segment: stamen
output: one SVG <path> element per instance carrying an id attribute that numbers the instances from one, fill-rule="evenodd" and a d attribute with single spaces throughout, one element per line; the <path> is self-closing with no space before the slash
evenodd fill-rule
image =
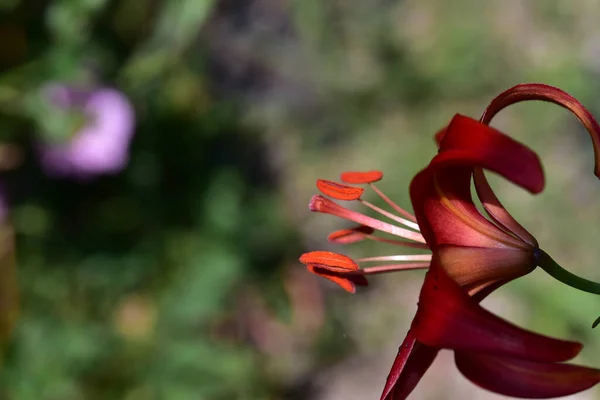
<path id="1" fill-rule="evenodd" d="M 364 189 L 356 187 L 341 184 L 331 181 L 320 179 L 316 182 L 317 188 L 324 194 L 335 199 L 347 201 L 356 200 L 360 198 L 364 191 Z"/>
<path id="2" fill-rule="evenodd" d="M 400 240 L 387 239 L 372 235 L 365 235 L 366 238 L 372 240 L 379 242 L 396 245 L 405 247 L 423 249 L 429 249 L 428 245 L 424 243 L 416 243 L 408 242 Z"/>
<path id="3" fill-rule="evenodd" d="M 383 176 L 383 173 L 379 171 L 372 171 L 364 172 L 348 171 L 350 172 L 345 172 L 340 175 L 340 180 L 345 183 L 356 184 L 363 184 L 375 182 L 381 180 Z"/>
<path id="4" fill-rule="evenodd" d="M 405 247 L 421 249 L 429 249 L 428 245 L 424 243 L 415 243 L 401 240 L 387 239 L 373 235 L 374 229 L 367 226 L 362 225 L 354 228 L 335 231 L 329 234 L 327 239 L 332 243 L 339 244 L 343 244 L 343 245 L 356 243 L 366 239 L 388 244 Z"/>
<path id="5" fill-rule="evenodd" d="M 423 255 L 404 255 L 382 256 L 370 257 L 358 259 L 354 260 L 357 262 L 363 262 L 386 261 L 431 261 L 433 255 L 429 254 Z"/>
<path id="6" fill-rule="evenodd" d="M 346 229 L 335 231 L 328 235 L 328 241 L 339 244 L 349 244 L 358 242 L 363 240 L 369 237 L 374 231 L 374 229 L 366 226 L 362 225 L 351 229 Z"/>
<path id="7" fill-rule="evenodd" d="M 416 217 L 411 213 L 405 210 L 399 206 L 394 202 L 372 183 L 370 183 L 371 188 L 389 205 L 396 211 L 412 221 L 416 223 Z"/>
<path id="8" fill-rule="evenodd" d="M 309 203 L 309 210 L 334 215 L 372 228 L 378 230 L 389 233 L 393 235 L 418 242 L 425 243 L 425 240 L 420 233 L 411 231 L 388 223 L 383 222 L 355 211 L 350 210 L 341 206 L 334 202 L 320 195 L 314 195 Z"/>
<path id="9" fill-rule="evenodd" d="M 425 269 L 429 268 L 430 264 L 422 262 L 422 263 L 395 264 L 377 266 L 364 268 L 360 270 L 348 273 L 348 275 L 352 275 L 360 273 L 364 275 L 369 275 L 386 273 L 398 271 L 405 271 L 410 270 Z"/>
<path id="10" fill-rule="evenodd" d="M 419 225 L 416 223 L 395 215 L 376 206 L 371 203 L 361 199 L 358 200 L 364 205 L 399 223 L 404 225 L 417 231 L 420 231 Z"/>

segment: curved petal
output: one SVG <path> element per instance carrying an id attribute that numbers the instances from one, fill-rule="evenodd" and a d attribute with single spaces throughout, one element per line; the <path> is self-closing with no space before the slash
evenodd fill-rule
<path id="1" fill-rule="evenodd" d="M 400 348 L 387 378 L 385 387 L 381 396 L 381 400 L 404 400 L 411 393 L 434 360 L 439 350 L 422 344 L 417 341 L 410 330 Z"/>
<path id="2" fill-rule="evenodd" d="M 536 153 L 521 143 L 495 129 L 463 115 L 457 114 L 449 124 L 440 147 L 440 153 L 452 150 L 463 151 L 469 153 L 467 157 L 468 162 L 461 164 L 489 169 L 498 173 L 514 183 L 533 193 L 539 193 L 544 188 L 544 179 L 541 164 Z"/>
<path id="3" fill-rule="evenodd" d="M 446 133 L 447 127 L 445 127 L 441 129 L 434 135 L 434 140 L 439 148 L 444 137 Z"/>
<path id="4" fill-rule="evenodd" d="M 544 181 L 542 167 L 536 154 L 531 150 L 496 130 L 467 117 L 456 115 L 447 128 L 441 144 L 440 151 L 430 164 L 413 179 L 410 186 L 411 201 L 423 235 L 429 245 L 433 248 L 441 244 L 451 244 L 478 247 L 508 247 L 525 248 L 530 246 L 512 235 L 508 234 L 486 219 L 476 208 L 470 195 L 470 182 L 473 169 L 478 167 L 491 170 L 533 193 L 543 190 Z"/>
<path id="5" fill-rule="evenodd" d="M 556 339 L 541 335 L 522 329 L 487 311 L 480 306 L 447 275 L 441 267 L 438 259 L 434 257 L 420 294 L 418 311 L 411 327 L 418 341 L 432 347 L 481 352 L 498 355 L 516 357 L 532 361 L 553 362 L 560 362 L 568 360 L 576 356 L 583 347 L 579 343 Z"/>
<path id="6" fill-rule="evenodd" d="M 429 167 L 421 172 L 413 179 L 410 189 L 412 203 L 422 236 L 433 251 L 439 245 L 448 244 L 477 247 L 501 247 L 524 248 L 524 243 L 520 240 L 500 229 L 482 215 L 475 205 L 471 196 L 471 179 L 472 167 L 449 166 L 439 170 Z M 438 155 L 434 160 L 441 156 L 445 158 L 454 157 L 460 161 L 465 161 L 462 155 L 453 152 Z"/>
<path id="7" fill-rule="evenodd" d="M 489 184 L 482 169 L 475 167 L 473 175 L 474 184 L 479 198 L 484 208 L 492 220 L 506 231 L 511 234 L 515 235 L 525 242 L 535 247 L 538 247 L 538 243 L 534 236 L 532 235 L 508 213 L 495 194 Z"/>
<path id="8" fill-rule="evenodd" d="M 572 112 L 583 124 L 591 137 L 594 151 L 595 161 L 595 168 L 594 172 L 596 176 L 600 177 L 600 126 L 590 112 L 576 99 L 567 93 L 555 87 L 547 85 L 535 83 L 519 84 L 507 90 L 496 97 L 492 101 L 486 109 L 480 120 L 483 123 L 488 124 L 497 113 L 509 105 L 524 101 L 535 100 L 550 102 L 565 108 Z"/>
<path id="9" fill-rule="evenodd" d="M 455 352 L 455 362 L 462 374 L 475 384 L 490 391 L 508 396 L 531 399 L 538 398 L 552 398 L 565 396 L 580 392 L 589 388 L 600 382 L 600 370 L 571 364 L 551 363 L 539 363 L 513 358 L 493 356 L 479 353 L 463 352 Z"/>
<path id="10" fill-rule="evenodd" d="M 467 292 L 472 296 L 499 282 L 507 282 L 529 273 L 535 268 L 534 252 L 511 249 L 487 248 L 444 245 L 438 248 L 437 255 L 439 263 L 446 273 Z"/>

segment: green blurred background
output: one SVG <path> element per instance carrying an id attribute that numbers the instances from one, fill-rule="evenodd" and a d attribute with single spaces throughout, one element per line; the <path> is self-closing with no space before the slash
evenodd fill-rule
<path id="1" fill-rule="evenodd" d="M 310 214 L 307 205 L 317 178 L 335 179 L 344 170 L 381 169 L 386 175 L 380 187 L 401 205 L 410 207 L 406 190 L 412 177 L 437 152 L 431 136 L 457 112 L 477 117 L 495 95 L 518 82 L 535 81 L 563 87 L 600 116 L 600 4 L 592 1 L 454 0 L 0 0 L 0 181 L 10 209 L 2 230 L 4 246 L 0 261 L 0 338 L 3 347 L 0 374 L 0 400 L 128 399 L 217 400 L 283 399 L 298 400 L 377 399 L 399 345 L 414 314 L 422 271 L 374 278 L 370 287 L 351 295 L 308 274 L 296 259 L 304 250 L 329 249 L 355 256 L 389 254 L 397 249 L 368 243 L 345 249 L 327 244 L 326 233 L 349 225 L 328 216 Z M 500 114 L 494 125 L 536 149 L 545 163 L 548 181 L 544 194 L 534 197 L 497 179 L 493 181 L 501 199 L 559 263 L 579 274 L 599 281 L 600 183 L 592 174 L 593 156 L 590 140 L 575 118 L 553 104 L 520 104 Z M 40 140 L 69 141 L 73 121 L 39 99 L 40 87 L 52 83 L 107 86 L 123 91 L 135 107 L 136 127 L 127 168 L 118 174 L 83 180 L 46 176 L 35 151 Z M 537 271 L 492 295 L 483 305 L 529 329 L 586 343 L 578 362 L 600 368 L 600 331 L 589 328 L 600 312 L 600 299 L 568 289 Z M 442 354 L 414 393 L 413 399 L 500 399 L 473 386 L 458 374 L 450 354 Z M 572 399 L 600 398 L 593 389 Z M 11 262 L 14 232 L 16 263 Z"/>

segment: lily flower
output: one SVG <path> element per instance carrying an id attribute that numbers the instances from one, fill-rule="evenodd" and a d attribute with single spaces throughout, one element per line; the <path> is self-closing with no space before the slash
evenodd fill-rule
<path id="1" fill-rule="evenodd" d="M 313 252 L 304 254 L 300 259 L 310 271 L 338 283 L 346 290 L 354 293 L 355 285 L 367 285 L 366 275 L 409 269 L 428 268 L 432 259 L 476 303 L 505 283 L 531 272 L 536 266 L 540 266 L 554 277 L 575 288 L 594 293 L 600 293 L 600 285 L 575 276 L 556 264 L 539 246 L 535 238 L 510 215 L 495 196 L 484 175 L 483 168 L 492 171 L 534 194 L 538 193 L 545 187 L 542 166 L 536 154 L 525 146 L 487 125 L 495 114 L 508 105 L 525 100 L 546 100 L 570 109 L 584 123 L 592 138 L 598 167 L 600 127 L 588 111 L 574 98 L 557 88 L 538 84 L 526 84 L 513 87 L 494 99 L 479 122 L 459 114 L 436 136 L 440 149 L 430 164 L 413 179 L 409 190 L 415 216 L 401 208 L 374 185 L 384 175 L 376 170 L 366 173 L 352 172 L 342 174 L 341 181 L 347 184 L 368 184 L 396 213 L 384 210 L 364 200 L 362 188 L 321 180 L 316 183 L 322 193 L 337 200 L 359 202 L 394 222 L 385 222 L 346 208 L 320 195 L 312 197 L 309 207 L 312 211 L 330 214 L 358 223 L 356 228 L 333 232 L 329 237 L 330 241 L 343 244 L 369 239 L 402 246 L 432 250 L 432 254 L 382 256 L 353 260 L 337 253 Z M 416 335 L 411 331 L 400 349 L 381 399 L 404 398 L 409 394 L 430 365 L 441 346 L 425 346 L 416 341 Z M 471 182 L 475 184 L 477 195 L 489 217 L 485 217 L 477 208 L 471 196 Z M 395 263 L 359 268 L 360 264 L 375 261 L 400 261 Z M 506 365 L 522 365 L 526 370 L 529 364 L 511 360 L 500 359 Z M 472 362 L 489 361 L 491 356 L 469 356 Z M 391 239 L 379 236 L 374 232 L 382 232 L 399 237 L 404 240 Z M 557 368 L 545 366 L 543 371 L 563 371 L 563 367 Z M 538 378 L 555 379 L 540 372 Z"/>

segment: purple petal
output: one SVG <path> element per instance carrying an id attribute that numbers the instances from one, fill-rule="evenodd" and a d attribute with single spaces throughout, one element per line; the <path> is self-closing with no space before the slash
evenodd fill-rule
<path id="1" fill-rule="evenodd" d="M 129 157 L 129 147 L 134 131 L 134 123 L 135 117 L 133 108 L 128 98 L 116 89 L 104 88 L 90 92 L 87 96 L 83 96 L 81 91 L 72 90 L 58 85 L 50 88 L 50 96 L 59 106 L 74 107 L 81 107 L 89 118 L 88 124 L 74 135 L 72 140 L 66 143 L 41 146 L 41 163 L 48 174 L 55 176 L 73 176 L 83 178 L 87 178 L 102 174 L 116 173 L 122 170 L 127 164 Z"/>

